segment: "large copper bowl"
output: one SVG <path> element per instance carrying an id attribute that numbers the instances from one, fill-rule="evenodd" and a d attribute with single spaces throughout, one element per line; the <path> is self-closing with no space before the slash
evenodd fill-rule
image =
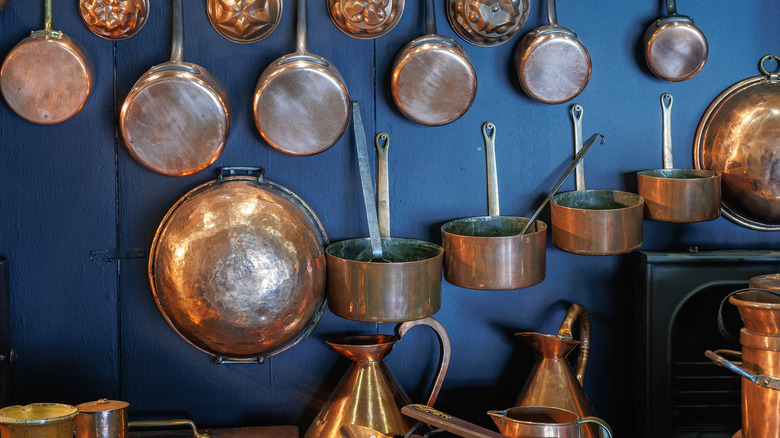
<path id="1" fill-rule="evenodd" d="M 778 59 L 772 56 L 762 58 L 761 70 L 765 74 L 750 78 L 733 85 L 718 96 L 704 113 L 697 130 L 694 151 L 696 168 L 718 171 L 722 173 L 722 215 L 739 224 L 752 229 L 767 231 L 780 231 L 780 111 L 780 75 L 776 73 L 767 73 L 762 64 L 771 58 Z"/>
<path id="2" fill-rule="evenodd" d="M 319 319 L 325 303 L 325 250 L 327 237 L 316 215 L 300 198 L 286 188 L 263 178 L 261 169 L 225 168 L 218 179 L 195 188 L 183 196 L 168 212 L 157 230 L 150 253 L 149 276 L 155 300 L 165 319 L 178 334 L 197 349 L 215 356 L 218 362 L 225 360 L 261 360 L 290 348 L 308 334 Z"/>

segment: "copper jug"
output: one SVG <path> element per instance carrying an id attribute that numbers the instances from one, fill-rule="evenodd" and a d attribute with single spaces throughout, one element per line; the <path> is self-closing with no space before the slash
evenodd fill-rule
<path id="1" fill-rule="evenodd" d="M 568 310 L 557 335 L 551 335 L 527 332 L 517 334 L 535 350 L 539 356 L 514 406 L 531 406 L 554 407 L 569 410 L 581 417 L 595 416 L 595 412 L 584 391 L 583 384 L 590 350 L 590 318 L 587 309 L 579 304 L 573 304 Z M 595 438 L 599 436 L 598 426 L 594 424 L 582 424 L 581 437 Z M 578 344 L 580 348 L 576 368 L 573 370 L 566 357 Z M 580 341 L 573 339 L 571 328 L 575 322 L 579 322 Z"/>
<path id="2" fill-rule="evenodd" d="M 395 335 L 374 335 L 350 336 L 328 340 L 327 344 L 343 356 L 354 361 L 316 417 L 314 421 L 305 434 L 305 438 L 341 438 L 340 427 L 348 425 L 362 426 L 389 436 L 405 434 L 415 423 L 401 414 L 401 408 L 410 403 L 408 396 L 399 385 L 383 360 L 409 329 L 417 325 L 427 325 L 436 332 L 440 342 L 441 353 L 437 372 L 426 404 L 432 406 L 437 397 L 449 364 L 450 352 L 450 342 L 444 327 L 435 319 L 428 317 L 422 319 L 400 323 L 395 328 Z"/>

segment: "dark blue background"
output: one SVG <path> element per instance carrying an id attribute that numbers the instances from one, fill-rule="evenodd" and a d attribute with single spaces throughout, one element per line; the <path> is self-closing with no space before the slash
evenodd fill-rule
<path id="1" fill-rule="evenodd" d="M 299 424 L 303 432 L 348 365 L 322 342 L 337 333 L 390 333 L 393 326 L 349 322 L 327 312 L 311 337 L 261 365 L 218 365 L 180 339 L 167 325 L 154 304 L 148 283 L 146 257 L 109 261 L 95 252 L 148 250 L 156 228 L 169 207 L 189 189 L 215 177 L 217 166 L 256 165 L 265 167 L 267 177 L 294 190 L 317 212 L 332 241 L 367 235 L 353 142 L 349 134 L 328 151 L 309 157 L 286 156 L 265 144 L 255 129 L 251 109 L 254 84 L 265 65 L 294 49 L 294 3 L 287 0 L 282 23 L 268 39 L 252 45 L 238 45 L 222 39 L 208 24 L 203 1 L 185 0 L 185 60 L 206 67 L 225 83 L 233 103 L 232 129 L 226 150 L 213 166 L 190 177 L 172 178 L 156 174 L 135 163 L 117 137 L 117 109 L 136 79 L 151 66 L 168 60 L 170 49 L 170 2 L 151 0 L 151 17 L 139 35 L 115 44 L 92 35 L 78 18 L 76 1 L 54 0 L 54 26 L 87 46 L 96 67 L 95 87 L 84 109 L 68 122 L 48 127 L 27 123 L 0 103 L 0 254 L 11 261 L 12 339 L 20 358 L 13 375 L 15 402 L 56 401 L 74 404 L 106 397 L 130 401 L 132 416 L 172 413 L 186 414 L 205 425 Z M 380 130 L 390 133 L 391 234 L 440 242 L 439 226 L 450 219 L 487 214 L 484 150 L 480 127 L 488 119 L 498 125 L 497 150 L 502 214 L 528 216 L 572 157 L 572 132 L 568 109 L 573 102 L 584 105 L 584 136 L 602 132 L 608 141 L 590 152 L 585 166 L 588 188 L 636 190 L 635 171 L 661 167 L 661 92 L 675 95 L 672 120 L 676 168 L 692 168 L 692 145 L 697 123 L 710 102 L 730 84 L 758 74 L 757 61 L 767 53 L 780 54 L 780 4 L 775 0 L 727 1 L 680 1 L 680 13 L 691 15 L 710 41 L 710 57 L 702 72 L 687 82 L 671 83 L 656 79 L 643 64 L 640 39 L 648 23 L 665 13 L 661 1 L 558 1 L 558 22 L 575 30 L 590 52 L 594 69 L 588 86 L 572 103 L 543 105 L 523 95 L 510 62 L 519 37 L 494 49 L 464 45 L 477 71 L 479 86 L 474 104 L 463 118 L 444 127 L 424 127 L 406 120 L 395 108 L 388 89 L 391 62 L 402 45 L 423 33 L 422 2 L 409 0 L 401 22 L 390 34 L 375 41 L 357 41 L 342 34 L 328 20 L 324 0 L 309 1 L 310 51 L 332 61 L 341 71 L 353 100 L 360 101 L 368 134 Z M 452 362 L 437 407 L 482 424 L 490 423 L 483 411 L 508 407 L 518 394 L 534 360 L 534 355 L 511 335 L 518 330 L 555 333 L 569 302 L 583 303 L 593 318 L 592 351 L 585 387 L 599 415 L 612 424 L 618 436 L 632 434 L 631 310 L 632 290 L 630 257 L 579 257 L 547 245 L 547 280 L 534 287 L 518 291 L 478 292 L 443 284 L 442 310 L 437 314 L 453 341 Z M 778 248 L 780 235 L 750 230 L 722 218 L 706 223 L 679 225 L 645 221 L 643 249 L 666 250 L 733 248 Z M 402 384 L 420 402 L 437 359 L 435 338 L 429 330 L 414 329 L 387 359 Z M 5 54 L 31 31 L 42 28 L 42 1 L 14 0 L 0 16 L 0 53 Z M 547 22 L 541 1 L 534 0 L 522 34 Z M 456 38 L 445 19 L 443 1 L 436 0 L 438 32 Z M 571 178 L 562 189 L 573 189 Z"/>

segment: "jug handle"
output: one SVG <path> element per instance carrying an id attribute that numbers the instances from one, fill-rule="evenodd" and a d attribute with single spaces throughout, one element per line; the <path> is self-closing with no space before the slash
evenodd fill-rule
<path id="1" fill-rule="evenodd" d="M 395 328 L 395 333 L 398 340 L 402 338 L 410 328 L 420 325 L 427 325 L 435 331 L 439 340 L 441 353 L 439 359 L 438 368 L 434 378 L 426 406 L 432 406 L 437 398 L 449 365 L 451 353 L 451 347 L 450 340 L 446 331 L 442 325 L 438 321 L 431 317 L 427 317 L 422 319 L 400 323 Z"/>
<path id="2" fill-rule="evenodd" d="M 606 422 L 599 418 L 591 416 L 586 417 L 582 417 L 577 420 L 577 425 L 584 423 L 595 423 L 600 426 L 602 431 L 601 435 L 602 437 L 611 438 L 614 436 L 610 427 Z"/>
<path id="3" fill-rule="evenodd" d="M 579 321 L 580 333 L 580 341 L 579 352 L 575 371 L 576 377 L 582 387 L 584 384 L 584 379 L 589 357 L 590 347 L 591 323 L 589 313 L 583 305 L 579 304 L 574 304 L 570 306 L 558 332 L 558 336 L 567 339 L 573 339 L 572 332 L 572 326 L 575 321 Z"/>

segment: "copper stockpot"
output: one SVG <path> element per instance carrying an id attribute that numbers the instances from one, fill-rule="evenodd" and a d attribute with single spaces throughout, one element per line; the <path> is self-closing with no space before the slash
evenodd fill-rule
<path id="1" fill-rule="evenodd" d="M 444 250 L 444 277 L 452 284 L 466 288 L 486 290 L 501 290 L 525 288 L 535 285 L 544 280 L 546 261 L 546 235 L 547 225 L 541 221 L 536 221 L 526 233 L 520 234 L 530 219 L 524 217 L 500 216 L 495 151 L 496 126 L 490 122 L 485 122 L 482 127 L 487 157 L 488 197 L 489 216 L 464 218 L 448 222 L 441 226 L 442 246 Z"/>
<path id="2" fill-rule="evenodd" d="M 400 20 L 405 6 L 405 0 L 368 0 L 357 2 L 350 0 L 327 0 L 327 7 L 330 19 L 341 32 L 353 38 L 366 40 L 378 38 L 390 32 Z"/>
<path id="3" fill-rule="evenodd" d="M 721 175 L 716 171 L 673 168 L 671 124 L 670 120 L 673 97 L 665 92 L 660 98 L 663 112 L 663 169 L 641 171 L 637 173 L 638 194 L 645 199 L 644 218 L 668 222 L 695 222 L 713 220 L 720 216 L 721 191 Z"/>
<path id="4" fill-rule="evenodd" d="M 324 229 L 312 209 L 290 190 L 264 178 L 261 168 L 223 168 L 218 179 L 194 188 L 173 205 L 163 219 L 155 235 L 149 256 L 149 279 L 157 306 L 171 327 L 191 345 L 223 362 L 232 360 L 259 361 L 289 349 L 306 336 L 317 324 L 325 303 L 325 247 L 328 242 Z"/>
<path id="5" fill-rule="evenodd" d="M 149 0 L 79 0 L 79 12 L 82 20 L 89 30 L 99 37 L 110 40 L 124 40 L 136 34 L 146 23 L 149 13 Z"/>
<path id="6" fill-rule="evenodd" d="M 667 16 L 660 18 L 650 25 L 644 34 L 645 52 L 645 60 L 650 70 L 657 76 L 668 81 L 682 81 L 692 78 L 703 68 L 708 56 L 708 46 L 707 41 L 701 30 L 695 26 L 691 17 L 680 15 L 677 12 L 675 0 L 666 0 Z"/>
<path id="7" fill-rule="evenodd" d="M 34 31 L 10 50 L 0 68 L 0 89 L 7 104 L 17 115 L 31 122 L 46 125 L 59 123 L 69 119 L 81 110 L 90 94 L 94 79 L 94 70 L 91 58 L 85 48 L 74 39 L 60 32 L 52 30 L 52 19 L 51 0 L 44 0 L 45 30 Z"/>
<path id="8" fill-rule="evenodd" d="M 642 233 L 644 202 L 642 197 L 634 193 L 612 190 L 585 190 L 584 167 L 581 162 L 575 172 L 575 191 L 556 194 L 551 201 L 552 242 L 559 249 L 577 254 L 592 255 L 612 255 L 630 252 L 640 247 L 643 239 Z M 575 128 L 575 150 L 579 151 L 582 144 L 581 124 L 583 113 L 582 107 L 576 103 L 571 110 Z"/>
<path id="9" fill-rule="evenodd" d="M 254 90 L 254 115 L 256 127 L 269 145 L 282 152 L 295 156 L 311 155 L 327 150 L 340 139 L 347 127 L 350 113 L 348 92 L 342 77 L 334 65 L 323 58 L 307 52 L 307 17 L 306 0 L 297 0 L 298 11 L 296 37 L 296 51 L 275 60 L 260 75 Z"/>
<path id="10" fill-rule="evenodd" d="M 448 20 L 455 33 L 467 42 L 479 46 L 494 46 L 502 44 L 513 38 L 520 30 L 528 17 L 530 6 L 530 0 L 513 0 L 486 2 L 479 0 L 447 0 L 446 12 Z"/>
<path id="11" fill-rule="evenodd" d="M 403 46 L 395 58 L 392 69 L 391 87 L 394 100 L 401 113 L 414 122 L 430 126 L 444 125 L 453 122 L 467 112 L 474 100 L 477 89 L 477 79 L 475 70 L 464 48 L 451 38 L 436 34 L 436 26 L 433 0 L 425 0 L 425 35 L 415 39 Z"/>
<path id="12" fill-rule="evenodd" d="M 569 101 L 582 92 L 588 83 L 591 72 L 591 59 L 587 50 L 573 30 L 558 25 L 555 0 L 547 0 L 547 14 L 549 24 L 538 28 L 525 35 L 515 50 L 515 63 L 520 83 L 524 91 L 532 98 L 542 103 L 557 104 Z"/>
<path id="13" fill-rule="evenodd" d="M 0 408 L 0 432 L 3 438 L 73 438 L 74 420 L 79 412 L 74 406 L 56 403 L 35 403 L 23 406 L 17 405 Z"/>
<path id="14" fill-rule="evenodd" d="M 219 80 L 205 69 L 195 64 L 183 62 L 183 23 L 182 0 L 172 0 L 172 48 L 170 61 L 154 66 L 138 79 L 125 99 L 120 112 L 120 130 L 126 147 L 135 160 L 152 171 L 169 176 L 185 176 L 199 172 L 215 162 L 224 148 L 228 137 L 230 125 L 230 104 L 227 92 Z"/>
<path id="15" fill-rule="evenodd" d="M 267 37 L 276 29 L 282 16 L 283 10 L 283 0 L 207 0 L 206 5 L 207 15 L 210 23 L 220 36 L 234 43 L 245 44 L 257 42 Z"/>

